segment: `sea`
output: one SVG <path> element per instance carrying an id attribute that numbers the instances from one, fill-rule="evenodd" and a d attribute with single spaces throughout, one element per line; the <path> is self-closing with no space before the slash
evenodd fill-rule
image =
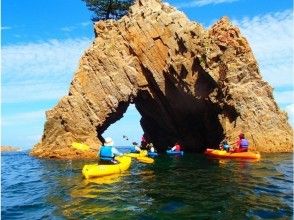
<path id="1" fill-rule="evenodd" d="M 122 174 L 87 180 L 83 178 L 81 171 L 85 164 L 96 163 L 96 161 L 82 160 L 78 161 L 64 160 L 40 159 L 29 156 L 29 151 L 22 152 L 6 152 L 1 154 L 1 219 L 5 220 L 14 219 L 20 220 L 49 219 L 126 219 L 130 220 L 181 219 L 293 219 L 293 153 L 267 153 L 261 154 L 261 160 L 257 161 L 230 159 L 213 159 L 201 154 L 186 153 L 182 156 L 170 156 L 163 153 L 155 158 L 154 164 L 145 164 L 133 159 L 130 169 Z"/>

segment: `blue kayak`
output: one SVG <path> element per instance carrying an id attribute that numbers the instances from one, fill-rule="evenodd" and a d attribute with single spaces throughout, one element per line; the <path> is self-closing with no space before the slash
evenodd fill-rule
<path id="1" fill-rule="evenodd" d="M 156 152 L 148 152 L 148 156 L 153 157 L 158 156 L 158 153 Z"/>
<path id="2" fill-rule="evenodd" d="M 184 155 L 184 151 L 176 151 L 168 150 L 165 152 L 169 155 Z"/>

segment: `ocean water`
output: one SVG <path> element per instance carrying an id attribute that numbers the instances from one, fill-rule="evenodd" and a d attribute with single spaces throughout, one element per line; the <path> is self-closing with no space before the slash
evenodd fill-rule
<path id="1" fill-rule="evenodd" d="M 2 153 L 1 162 L 1 219 L 137 219 L 274 219 L 293 219 L 293 161 L 292 154 L 287 153 L 281 154 L 262 154 L 262 159 L 258 162 L 239 160 L 226 160 L 212 159 L 199 154 L 186 154 L 181 157 L 162 155 L 156 158 L 154 164 L 142 164 L 133 159 L 130 170 L 120 175 L 91 180 L 84 180 L 81 173 L 82 166 L 91 161 L 67 161 L 38 159 L 29 156 L 27 152 L 18 152 L 14 153 Z"/>

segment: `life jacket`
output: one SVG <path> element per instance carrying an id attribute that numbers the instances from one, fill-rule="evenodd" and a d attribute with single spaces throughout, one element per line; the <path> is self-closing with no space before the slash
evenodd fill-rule
<path id="1" fill-rule="evenodd" d="M 181 151 L 181 148 L 179 144 L 175 145 L 176 148 L 175 151 Z"/>
<path id="2" fill-rule="evenodd" d="M 246 139 L 241 139 L 240 143 L 240 147 L 243 148 L 248 148 L 249 144 L 248 140 Z"/>
<path id="3" fill-rule="evenodd" d="M 112 147 L 110 146 L 102 146 L 100 150 L 100 159 L 103 160 L 107 160 L 111 161 L 114 157 L 114 156 L 112 152 Z"/>
<path id="4" fill-rule="evenodd" d="M 231 147 L 227 144 L 224 144 L 223 147 L 225 149 L 229 149 Z"/>

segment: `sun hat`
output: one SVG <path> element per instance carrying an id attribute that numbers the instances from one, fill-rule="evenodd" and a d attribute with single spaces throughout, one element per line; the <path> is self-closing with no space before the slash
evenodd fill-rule
<path id="1" fill-rule="evenodd" d="M 106 140 L 105 141 L 104 146 L 113 146 L 114 144 L 113 140 L 111 139 L 113 138 L 108 137 L 104 139 Z"/>

